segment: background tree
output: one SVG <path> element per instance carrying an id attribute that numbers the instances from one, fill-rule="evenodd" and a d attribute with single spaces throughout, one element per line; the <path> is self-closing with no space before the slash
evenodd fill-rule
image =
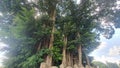
<path id="1" fill-rule="evenodd" d="M 108 68 L 106 64 L 103 63 L 98 61 L 94 61 L 93 63 L 96 67 L 103 68 Z"/>
<path id="2" fill-rule="evenodd" d="M 94 60 L 93 65 L 98 66 L 100 67 L 98 68 L 119 68 L 119 67 L 116 63 L 112 63 L 108 62 L 105 64 L 101 62 L 97 61 L 95 61 Z"/>
<path id="3" fill-rule="evenodd" d="M 118 64 L 114 63 L 107 62 L 107 67 L 110 68 L 119 68 Z"/>

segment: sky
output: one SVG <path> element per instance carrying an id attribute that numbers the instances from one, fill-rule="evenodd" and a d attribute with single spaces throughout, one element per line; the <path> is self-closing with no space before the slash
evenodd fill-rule
<path id="1" fill-rule="evenodd" d="M 98 48 L 93 51 L 90 55 L 91 56 L 95 57 L 94 58 L 94 61 L 100 61 L 104 63 L 109 62 L 111 62 L 120 63 L 120 29 L 116 29 L 115 32 L 115 33 L 111 39 L 107 39 L 102 36 L 101 37 L 100 36 L 101 40 L 100 39 L 101 43 L 98 47 Z"/>

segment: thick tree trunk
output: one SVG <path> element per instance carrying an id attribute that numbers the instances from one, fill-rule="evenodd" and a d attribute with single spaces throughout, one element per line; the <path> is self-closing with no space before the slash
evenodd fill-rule
<path id="1" fill-rule="evenodd" d="M 63 53 L 62 65 L 61 63 L 60 68 L 73 67 L 73 55 L 68 51 L 67 50 L 67 43 L 68 39 L 67 41 L 67 36 L 64 36 L 63 40 L 64 42 L 63 51 L 62 55 Z"/>
<path id="2" fill-rule="evenodd" d="M 64 42 L 63 51 L 62 55 L 63 54 L 62 62 L 61 67 L 61 68 L 65 68 L 66 66 L 67 61 L 66 60 L 66 53 L 67 41 L 67 36 L 64 36 L 63 40 Z"/>
<path id="3" fill-rule="evenodd" d="M 53 48 L 54 37 L 55 27 L 55 23 L 56 11 L 55 7 L 54 6 L 51 10 L 50 8 L 50 13 L 48 13 L 49 15 L 52 26 L 50 38 L 49 48 L 51 51 L 52 46 Z M 53 66 L 52 65 L 52 55 L 48 55 L 46 59 L 46 62 L 49 67 Z"/>
<path id="4" fill-rule="evenodd" d="M 67 64 L 66 62 L 67 66 L 69 66 L 73 67 L 73 57 L 71 53 L 69 52 L 67 52 L 66 58 Z"/>
<path id="5" fill-rule="evenodd" d="M 48 68 L 47 64 L 44 62 L 43 61 L 40 65 L 40 68 Z"/>
<path id="6" fill-rule="evenodd" d="M 49 48 L 51 51 L 52 46 L 53 48 L 54 36 L 54 26 L 53 26 L 50 38 Z M 49 66 L 53 65 L 52 64 L 52 55 L 48 55 L 46 61 L 46 62 L 48 65 Z"/>
<path id="7" fill-rule="evenodd" d="M 80 45 L 82 44 L 78 45 L 78 61 L 79 59 L 78 64 L 79 67 L 83 67 L 82 62 L 82 45 Z M 80 38 L 80 33 L 78 31 L 77 37 Z"/>
<path id="8" fill-rule="evenodd" d="M 49 40 L 48 49 L 51 50 L 53 46 L 54 38 L 55 26 L 56 12 L 56 7 L 57 1 L 56 0 L 52 2 L 53 1 L 45 0 L 45 4 L 46 4 L 48 9 L 47 10 L 48 15 L 49 17 L 49 21 L 50 25 L 49 25 L 51 28 L 51 32 Z M 47 66 L 46 68 L 48 68 L 52 67 L 52 55 L 48 54 L 46 57 L 45 62 Z M 42 66 L 42 65 L 41 64 L 41 66 Z M 44 65 L 43 64 L 43 66 L 44 66 Z"/>

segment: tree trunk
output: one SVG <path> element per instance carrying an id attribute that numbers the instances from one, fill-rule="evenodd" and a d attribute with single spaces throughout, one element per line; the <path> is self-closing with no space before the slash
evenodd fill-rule
<path id="1" fill-rule="evenodd" d="M 88 56 L 85 54 L 88 67 L 89 68 L 90 68 L 90 65 Z"/>
<path id="2" fill-rule="evenodd" d="M 69 66 L 73 67 L 73 56 L 68 50 L 66 57 L 67 64 L 66 62 L 67 66 Z"/>
<path id="3" fill-rule="evenodd" d="M 82 62 L 82 45 L 80 45 L 82 44 L 78 45 L 78 61 L 79 59 L 78 64 L 79 67 L 83 67 Z M 79 31 L 77 35 L 78 39 L 80 38 L 80 34 Z"/>
<path id="4" fill-rule="evenodd" d="M 51 51 L 52 46 L 53 47 L 54 35 L 54 27 L 53 25 L 52 32 L 50 38 L 49 48 Z M 52 64 L 52 55 L 48 55 L 46 61 L 46 62 L 48 65 L 49 66 L 53 65 Z"/>
<path id="5" fill-rule="evenodd" d="M 45 0 L 46 5 L 47 3 L 47 9 L 48 7 L 47 12 L 49 17 L 49 21 L 50 25 L 49 25 L 51 28 L 51 33 L 49 39 L 48 37 L 49 40 L 48 49 L 51 50 L 53 46 L 54 38 L 55 26 L 56 12 L 56 7 L 57 1 L 54 1 L 52 2 L 48 0 Z M 46 57 L 45 62 L 47 66 L 46 68 L 50 68 L 52 65 L 52 55 L 50 54 L 49 53 Z"/>
<path id="6" fill-rule="evenodd" d="M 62 67 L 61 68 L 67 67 L 66 66 L 66 62 L 67 64 L 66 57 L 66 53 L 67 41 L 67 36 L 64 36 L 63 40 L 64 42 L 63 51 L 62 55 L 63 53 L 62 63 Z"/>
<path id="7" fill-rule="evenodd" d="M 79 62 L 78 60 L 79 63 L 80 68 L 82 65 L 82 50 L 80 49 L 82 49 L 81 45 L 79 45 L 78 50 L 78 56 Z"/>
<path id="8" fill-rule="evenodd" d="M 37 48 L 37 53 L 41 48 L 41 43 L 40 41 Z"/>
<path id="9" fill-rule="evenodd" d="M 55 23 L 56 11 L 55 7 L 56 6 L 52 7 L 53 8 L 49 10 L 50 12 L 49 14 L 48 12 L 52 26 L 51 32 L 49 45 L 49 47 L 50 51 L 53 46 L 54 38 L 55 27 Z M 46 61 L 47 64 L 50 68 L 52 65 L 52 55 L 48 55 Z"/>

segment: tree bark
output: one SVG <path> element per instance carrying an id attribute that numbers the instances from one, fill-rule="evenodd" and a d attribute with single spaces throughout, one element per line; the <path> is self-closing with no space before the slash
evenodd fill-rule
<path id="1" fill-rule="evenodd" d="M 55 27 L 55 23 L 56 11 L 56 6 L 49 8 L 50 13 L 49 11 L 48 15 L 49 15 L 52 26 L 51 32 L 49 45 L 49 47 L 50 51 L 53 46 L 54 38 Z M 52 55 L 48 55 L 46 61 L 46 62 L 49 67 L 52 66 Z"/>
<path id="2" fill-rule="evenodd" d="M 56 12 L 56 7 L 57 1 L 55 0 L 56 1 L 45 0 L 45 1 L 44 5 L 45 3 L 47 8 L 49 8 L 45 11 L 48 13 L 49 19 L 50 20 L 48 20 L 50 24 L 49 23 L 49 27 L 51 27 L 51 33 L 49 39 L 48 37 L 49 41 L 48 43 L 49 43 L 48 45 L 48 49 L 51 50 L 53 46 L 54 38 L 55 26 Z M 50 54 L 49 53 L 46 57 L 45 62 L 47 66 L 46 68 L 50 68 L 51 67 L 53 62 L 52 61 L 52 55 Z"/>
<path id="3" fill-rule="evenodd" d="M 67 36 L 64 36 L 63 40 L 64 42 L 63 48 L 63 52 L 62 55 L 63 53 L 62 63 L 62 67 L 66 67 L 66 61 L 67 63 L 66 58 L 66 54 L 67 42 Z"/>
<path id="4" fill-rule="evenodd" d="M 53 48 L 54 36 L 54 27 L 53 25 L 52 32 L 50 38 L 49 48 L 51 51 L 52 46 Z M 53 65 L 52 64 L 52 55 L 48 55 L 47 58 L 46 62 L 48 65 L 49 66 Z"/>
<path id="5" fill-rule="evenodd" d="M 79 62 L 78 60 L 78 66 L 83 67 L 82 62 L 82 45 L 80 43 L 78 46 L 78 58 Z M 79 31 L 77 35 L 78 39 L 80 38 L 80 34 Z"/>
<path id="6" fill-rule="evenodd" d="M 80 68 L 82 65 L 82 50 L 80 49 L 82 49 L 81 45 L 79 45 L 78 50 L 78 56 L 79 62 L 78 60 L 79 63 Z"/>
<path id="7" fill-rule="evenodd" d="M 88 56 L 85 54 L 88 67 L 89 68 L 90 68 L 90 65 Z"/>
<path id="8" fill-rule="evenodd" d="M 66 62 L 67 66 L 69 66 L 73 67 L 73 58 L 72 54 L 68 51 L 66 57 L 67 64 Z"/>
<path id="9" fill-rule="evenodd" d="M 37 53 L 41 48 L 41 42 L 39 42 L 37 50 Z"/>

